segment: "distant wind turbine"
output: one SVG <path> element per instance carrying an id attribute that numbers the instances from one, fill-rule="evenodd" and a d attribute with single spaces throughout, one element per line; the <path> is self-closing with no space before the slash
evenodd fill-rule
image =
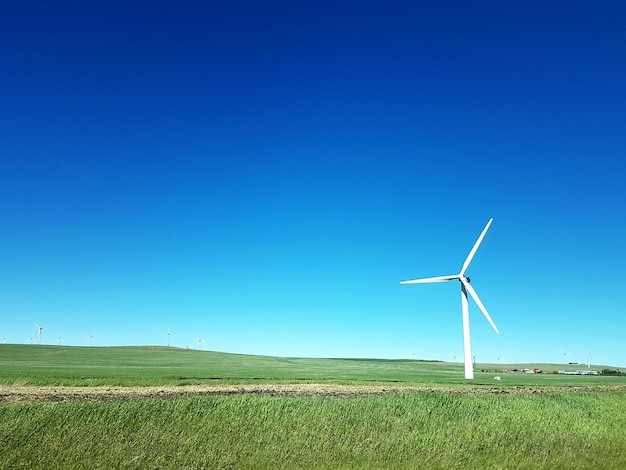
<path id="1" fill-rule="evenodd" d="M 61 332 L 58 338 L 57 338 L 60 346 L 61 345 L 62 345 L 64 341 L 62 336 L 62 332 Z"/>
<path id="2" fill-rule="evenodd" d="M 465 379 L 474 379 L 471 346 L 469 317 L 468 292 L 493 328 L 498 333 L 500 333 L 474 289 L 470 284 L 470 277 L 465 275 L 466 271 L 492 222 L 494 218 L 490 218 L 488 222 L 471 250 L 458 274 L 418 279 L 406 281 L 402 281 L 401 284 L 437 283 L 458 280 L 461 285 L 461 297 L 463 326 L 464 350 Z"/>
<path id="3" fill-rule="evenodd" d="M 591 353 L 587 352 L 587 364 L 589 370 L 590 368 Z"/>
<path id="4" fill-rule="evenodd" d="M 93 341 L 95 333 L 91 333 L 93 334 L 86 336 L 87 340 L 88 338 L 90 342 L 90 346 L 93 346 Z"/>
<path id="5" fill-rule="evenodd" d="M 3 338 L 3 343 L 6 344 L 7 339 L 8 335 L 4 335 Z"/>
<path id="6" fill-rule="evenodd" d="M 170 339 L 173 334 L 174 336 L 174 333 L 170 331 L 169 327 L 167 333 L 166 337 L 168 342 L 167 346 L 170 347 Z"/>
<path id="7" fill-rule="evenodd" d="M 34 339 L 35 331 L 32 332 L 34 333 L 32 333 L 30 338 L 29 339 L 30 344 L 33 344 L 34 343 Z"/>
<path id="8" fill-rule="evenodd" d="M 202 349 L 201 348 L 202 341 L 206 340 L 206 338 L 202 338 L 197 335 L 198 347 L 198 349 Z"/>
<path id="9" fill-rule="evenodd" d="M 34 323 L 38 330 L 38 335 L 37 344 L 39 345 L 41 341 L 41 335 L 42 331 L 47 325 L 47 323 L 41 326 L 36 323 Z"/>
<path id="10" fill-rule="evenodd" d="M 567 363 L 568 361 L 567 356 L 572 354 L 572 352 L 566 352 L 562 351 L 562 353 L 564 357 L 565 362 Z"/>

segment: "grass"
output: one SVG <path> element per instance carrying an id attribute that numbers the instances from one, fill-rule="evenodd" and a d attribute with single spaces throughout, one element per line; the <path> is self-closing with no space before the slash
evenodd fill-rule
<path id="1" fill-rule="evenodd" d="M 408 360 L 280 358 L 274 357 L 242 355 L 162 347 L 76 347 L 0 344 L 0 384 L 26 383 L 34 385 L 121 385 L 126 386 L 155 385 L 198 384 L 210 382 L 230 382 L 243 383 L 260 382 L 280 383 L 308 381 L 340 383 L 386 383 L 466 386 L 462 364 Z M 529 364 L 528 367 L 538 366 L 547 372 L 543 374 L 503 373 L 504 365 L 485 365 L 477 364 L 474 383 L 500 387 L 515 386 L 558 386 L 626 384 L 626 376 L 609 377 L 595 376 L 566 376 L 548 373 L 562 367 L 563 365 Z M 501 381 L 493 381 L 496 375 L 502 377 Z"/>
<path id="2" fill-rule="evenodd" d="M 602 393 L 564 393 L 495 395 L 432 393 L 408 393 L 350 398 L 307 396 L 274 397 L 270 396 L 197 397 L 173 399 L 148 399 L 103 403 L 75 403 L 0 406 L 0 468 L 151 468 L 270 469 L 322 468 L 326 469 L 501 468 L 626 468 L 626 394 L 607 392 Z"/>
<path id="3" fill-rule="evenodd" d="M 199 395 L 171 398 L 128 398 L 104 402 L 0 403 L 0 468 L 120 468 L 301 469 L 530 468 L 626 468 L 626 393 L 602 386 L 626 385 L 626 377 L 565 376 L 554 374 L 506 374 L 496 365 L 477 365 L 476 379 L 468 386 L 461 364 L 415 361 L 280 358 L 239 355 L 158 347 L 110 348 L 15 345 L 0 345 L 0 385 L 173 385 L 215 383 L 299 383 L 303 381 L 327 383 L 421 385 L 458 389 L 501 389 L 499 393 L 404 392 L 383 395 L 335 396 L 279 396 L 244 394 L 229 396 Z M 599 392 L 564 392 L 578 385 L 598 386 Z M 536 388 L 562 387 L 557 391 L 530 393 Z M 543 365 L 536 365 L 549 372 L 564 366 Z M 502 381 L 493 381 L 494 374 L 501 375 Z"/>

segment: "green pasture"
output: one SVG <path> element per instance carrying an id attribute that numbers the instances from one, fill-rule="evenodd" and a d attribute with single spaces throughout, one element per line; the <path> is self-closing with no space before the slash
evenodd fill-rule
<path id="1" fill-rule="evenodd" d="M 83 401 L 0 404 L 0 468 L 67 469 L 115 468 L 142 469 L 392 469 L 468 468 L 501 469 L 626 469 L 626 393 L 621 386 L 626 385 L 626 377 L 506 373 L 503 366 L 477 364 L 476 379 L 469 384 L 463 378 L 463 365 L 439 362 L 375 360 L 276 358 L 157 347 L 116 347 L 112 348 L 15 345 L 0 345 L 0 384 L 11 386 L 36 385 L 156 385 L 240 383 L 324 383 L 417 385 L 442 386 L 441 391 L 420 392 L 408 391 L 382 395 L 322 396 L 241 394 L 229 396 L 196 395 L 172 398 L 122 398 L 110 401 Z M 455 388 L 490 389 L 489 393 L 450 393 Z M 531 364 L 549 372 L 564 366 Z M 575 390 L 582 385 L 598 387 L 596 392 Z"/>
<path id="2" fill-rule="evenodd" d="M 347 397 L 313 396 L 262 396 L 246 394 L 231 396 L 200 396 L 170 399 L 143 399 L 91 403 L 17 404 L 0 406 L 0 469 L 29 468 L 54 469 L 120 468 L 139 469 L 402 469 L 451 468 L 510 469 L 626 469 L 626 394 L 617 392 L 567 393 L 461 394 L 431 392 Z"/>
<path id="3" fill-rule="evenodd" d="M 463 364 L 407 360 L 283 358 L 231 354 L 215 352 L 162 347 L 77 347 L 0 344 L 0 384 L 26 383 L 33 385 L 170 385 L 181 384 L 278 382 L 283 383 L 315 382 L 330 383 L 394 383 L 398 385 L 485 385 L 501 387 L 514 386 L 561 386 L 626 384 L 626 376 L 609 377 L 595 376 L 567 376 L 550 373 L 565 366 L 540 364 L 517 365 L 513 367 L 541 367 L 545 374 L 506 373 L 505 368 L 513 366 L 490 364 L 476 364 L 474 381 L 466 381 L 463 376 Z M 500 381 L 493 380 L 495 376 L 501 377 Z M 600 370 L 606 366 L 595 366 Z"/>

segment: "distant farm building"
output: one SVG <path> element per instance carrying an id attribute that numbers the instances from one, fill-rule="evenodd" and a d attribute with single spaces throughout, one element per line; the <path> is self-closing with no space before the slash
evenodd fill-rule
<path id="1" fill-rule="evenodd" d="M 599 375 L 598 371 L 594 370 L 558 370 L 559 375 L 560 374 L 571 375 Z"/>

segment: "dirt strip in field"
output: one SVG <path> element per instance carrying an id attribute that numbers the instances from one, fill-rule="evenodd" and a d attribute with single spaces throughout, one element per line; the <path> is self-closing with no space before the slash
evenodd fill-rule
<path id="1" fill-rule="evenodd" d="M 151 398 L 170 398 L 200 395 L 228 395 L 245 394 L 275 396 L 288 395 L 326 396 L 349 397 L 376 394 L 403 393 L 415 393 L 488 394 L 567 392 L 596 392 L 611 391 L 626 392 L 626 386 L 612 386 L 552 387 L 548 388 L 526 387 L 455 387 L 408 386 L 404 387 L 319 384 L 244 384 L 240 385 L 197 385 L 132 387 L 110 386 L 77 387 L 53 386 L 0 385 L 0 404 L 13 403 L 41 403 L 91 401 L 106 401 Z"/>

